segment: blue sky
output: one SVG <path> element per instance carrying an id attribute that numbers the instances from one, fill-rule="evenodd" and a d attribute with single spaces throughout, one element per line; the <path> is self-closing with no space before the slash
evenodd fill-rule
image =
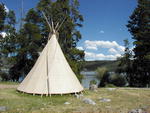
<path id="1" fill-rule="evenodd" d="M 86 54 L 85 59 L 88 60 L 113 60 L 120 56 L 123 52 L 124 48 L 123 45 L 123 40 L 127 38 L 132 42 L 131 36 L 127 29 L 125 25 L 126 25 L 130 15 L 131 15 L 137 4 L 137 0 L 79 0 L 80 4 L 80 11 L 84 18 L 83 26 L 80 30 L 82 35 L 82 39 L 78 44 L 78 48 L 80 49 L 84 49 Z M 20 18 L 21 0 L 0 0 L 2 2 L 9 8 L 7 9 L 11 9 L 15 10 L 16 16 Z M 38 0 L 24 0 L 24 8 L 26 13 L 28 9 L 35 7 L 36 3 L 37 4 Z M 131 47 L 132 49 L 132 44 Z"/>

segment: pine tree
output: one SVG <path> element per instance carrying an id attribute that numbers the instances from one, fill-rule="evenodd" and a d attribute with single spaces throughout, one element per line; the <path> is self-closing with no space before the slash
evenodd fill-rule
<path id="1" fill-rule="evenodd" d="M 5 15 L 2 15 L 6 17 L 0 18 L 4 20 L 1 20 L 1 31 L 7 34 L 6 35 L 5 37 L 1 37 L 0 40 L 0 50 L 1 70 L 0 68 L 1 72 L 1 76 L 2 80 L 9 80 L 10 78 L 9 73 L 8 75 L 8 71 L 10 67 L 13 63 L 12 58 L 14 54 L 14 53 L 16 50 L 16 44 L 15 46 L 16 36 L 17 36 L 15 27 L 16 21 L 15 15 L 14 11 L 10 10 L 6 14 L 5 8 L 3 3 L 2 5 L 3 11 L 2 9 L 0 10 L 5 12 L 1 13 L 3 12 L 0 13 Z"/>
<path id="2" fill-rule="evenodd" d="M 133 37 L 131 37 L 135 40 L 134 43 L 135 46 L 134 51 L 135 56 L 134 54 L 133 70 L 134 74 L 131 76 L 135 79 L 132 80 L 133 84 L 133 86 L 144 87 L 148 85 L 149 84 L 150 86 L 150 48 L 149 50 L 150 46 L 150 1 L 148 0 L 138 0 L 138 5 L 137 7 L 134 11 L 130 17 L 130 19 L 127 26 L 129 30 Z"/>
<path id="3" fill-rule="evenodd" d="M 123 56 L 117 59 L 119 61 L 118 66 L 116 70 L 116 72 L 120 74 L 124 74 L 124 78 L 126 78 L 126 79 L 129 84 L 129 86 L 132 86 L 132 82 L 134 78 L 132 76 L 132 72 L 133 74 L 132 70 L 133 66 L 132 68 L 133 63 L 132 65 L 133 61 L 132 62 L 133 59 L 132 50 L 130 50 L 130 44 L 127 38 L 126 40 L 125 38 L 124 42 L 125 50 L 123 55 L 121 55 Z"/>
<path id="4" fill-rule="evenodd" d="M 4 4 L 0 3 L 0 32 L 3 31 L 4 27 L 5 17 L 6 19 L 6 13 L 5 9 Z"/>
<path id="5" fill-rule="evenodd" d="M 38 18 L 39 18 L 37 14 L 34 10 L 35 9 L 30 9 L 27 14 L 25 19 L 24 20 L 24 24 L 22 28 L 20 30 L 17 37 L 16 36 L 17 40 L 16 45 L 17 43 L 18 47 L 16 47 L 17 52 L 15 57 L 13 58 L 17 61 L 16 62 L 10 69 L 10 72 L 9 72 L 11 76 L 14 81 L 18 81 L 20 77 L 24 77 L 30 70 L 34 64 L 36 60 L 39 55 L 39 47 L 41 46 L 40 41 L 41 37 L 40 32 L 40 27 L 38 25 Z"/>
<path id="6" fill-rule="evenodd" d="M 0 32 L 3 32 L 4 28 L 4 26 L 6 15 L 4 4 L 0 3 Z M 2 71 L 3 65 L 3 58 L 2 57 L 3 55 L 1 51 L 2 50 L 2 46 L 3 42 L 2 44 L 3 37 L 1 33 L 0 36 L 0 77 L 3 78 L 2 75 L 4 75 Z"/>

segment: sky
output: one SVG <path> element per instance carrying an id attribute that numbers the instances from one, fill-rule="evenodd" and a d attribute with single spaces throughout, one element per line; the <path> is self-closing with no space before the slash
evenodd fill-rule
<path id="1" fill-rule="evenodd" d="M 77 48 L 85 51 L 85 60 L 114 60 L 122 55 L 124 51 L 124 45 L 123 40 L 128 38 L 131 43 L 131 48 L 133 48 L 132 44 L 133 40 L 131 39 L 132 37 L 128 31 L 127 27 L 126 26 L 130 16 L 136 7 L 137 3 L 137 0 L 79 0 L 80 4 L 80 5 L 79 9 L 84 18 L 83 27 L 79 29 L 81 33 L 82 37 L 82 38 L 78 43 Z M 21 10 L 21 0 L 0 0 L 0 2 L 4 3 L 8 9 L 11 9 L 15 11 L 17 18 L 20 18 Z M 39 0 L 24 0 L 24 12 L 26 13 L 30 8 L 34 8 Z"/>

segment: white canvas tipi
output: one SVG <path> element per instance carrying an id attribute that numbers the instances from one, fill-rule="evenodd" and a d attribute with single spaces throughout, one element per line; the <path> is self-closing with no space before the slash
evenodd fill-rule
<path id="1" fill-rule="evenodd" d="M 43 95 L 44 94 L 48 95 L 55 94 L 60 94 L 75 93 L 80 92 L 84 89 L 83 88 L 76 76 L 69 65 L 65 57 L 57 40 L 57 36 L 55 30 L 53 29 L 53 34 L 49 38 L 48 42 L 43 50 L 40 55 L 35 64 L 31 70 L 22 82 L 17 89 L 18 90 L 22 92 L 34 94 L 39 94 Z M 50 27 L 53 28 L 54 28 L 55 27 Z"/>

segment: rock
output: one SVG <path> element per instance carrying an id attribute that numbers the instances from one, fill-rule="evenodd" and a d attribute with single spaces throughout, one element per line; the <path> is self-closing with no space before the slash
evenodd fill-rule
<path id="1" fill-rule="evenodd" d="M 115 88 L 106 88 L 110 91 L 113 91 L 117 89 Z"/>
<path id="2" fill-rule="evenodd" d="M 110 106 L 105 106 L 105 108 L 110 109 L 112 107 Z"/>
<path id="3" fill-rule="evenodd" d="M 128 112 L 129 113 L 147 113 L 141 109 L 134 109 Z"/>
<path id="4" fill-rule="evenodd" d="M 39 108 L 42 110 L 44 110 L 44 108 Z"/>
<path id="5" fill-rule="evenodd" d="M 75 96 L 77 99 L 81 99 L 83 96 L 83 94 L 75 94 Z"/>
<path id="6" fill-rule="evenodd" d="M 6 106 L 0 106 L 0 112 L 3 112 L 7 110 Z"/>
<path id="7" fill-rule="evenodd" d="M 88 98 L 84 98 L 82 101 L 87 104 L 95 105 L 96 104 L 93 100 Z"/>
<path id="8" fill-rule="evenodd" d="M 67 105 L 71 104 L 68 102 L 63 103 L 66 105 Z"/>
<path id="9" fill-rule="evenodd" d="M 100 102 L 110 102 L 111 100 L 112 99 L 102 98 L 101 97 Z"/>
<path id="10" fill-rule="evenodd" d="M 97 91 L 97 85 L 93 84 L 91 84 L 89 88 L 89 90 L 93 91 Z"/>

